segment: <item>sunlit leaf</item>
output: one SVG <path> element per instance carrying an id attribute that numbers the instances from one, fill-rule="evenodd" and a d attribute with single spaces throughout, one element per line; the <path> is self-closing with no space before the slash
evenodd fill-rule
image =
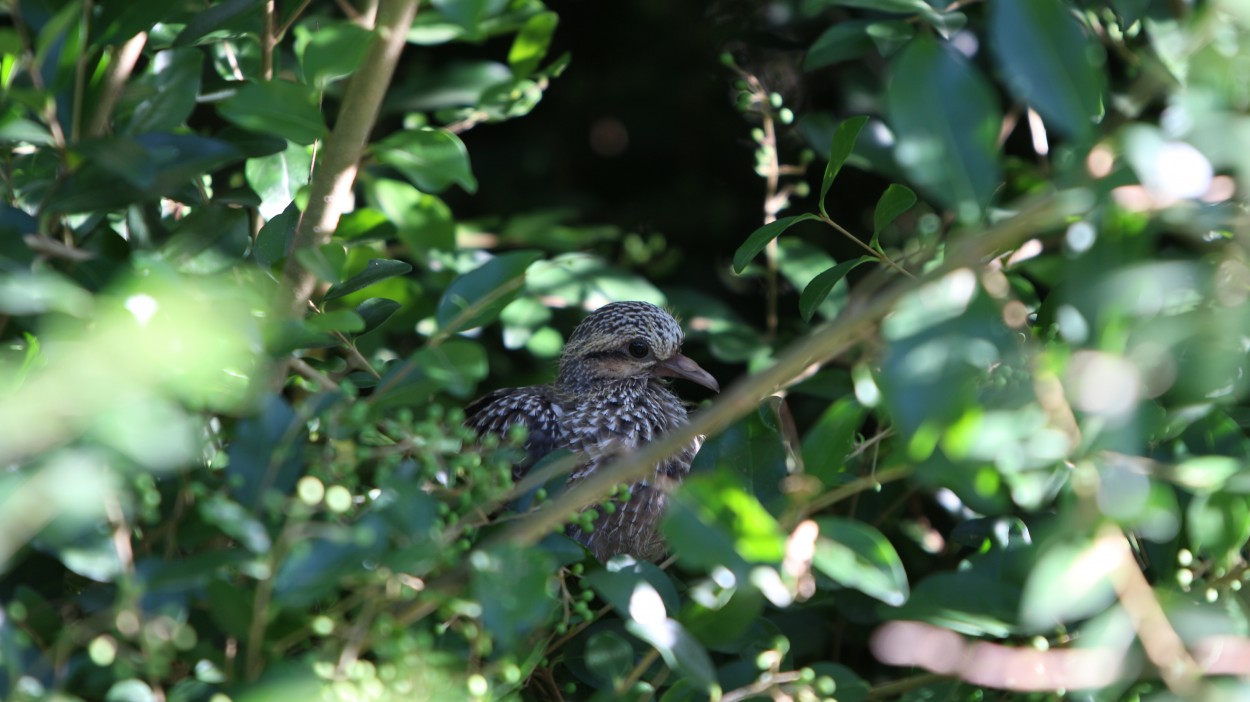
<path id="1" fill-rule="evenodd" d="M 525 274 L 530 265 L 543 257 L 539 251 L 518 251 L 493 257 L 481 266 L 456 278 L 446 289 L 439 303 L 436 315 L 441 328 L 457 331 L 471 329 L 492 322 L 498 315 L 521 291 L 525 283 Z"/>
<path id="2" fill-rule="evenodd" d="M 864 523 L 848 519 L 830 517 L 817 520 L 820 530 L 813 565 L 817 570 L 845 587 L 853 588 L 893 606 L 899 606 L 907 600 L 909 593 L 907 577 L 897 553 L 892 545 L 877 529 Z"/>
<path id="3" fill-rule="evenodd" d="M 553 12 L 541 12 L 528 19 L 517 34 L 508 55 L 508 61 L 515 77 L 525 77 L 536 70 L 547 53 L 558 22 L 558 15 Z"/>
<path id="4" fill-rule="evenodd" d="M 246 83 L 237 89 L 233 95 L 217 103 L 217 110 L 221 117 L 242 128 L 283 137 L 297 144 L 307 145 L 324 136 L 326 129 L 315 91 L 304 85 L 282 80 Z"/>
<path id="5" fill-rule="evenodd" d="M 383 280 L 408 273 L 412 270 L 412 266 L 405 262 L 387 259 L 372 259 L 363 271 L 347 280 L 333 286 L 326 292 L 323 301 L 329 301 L 363 289 Z"/>
<path id="6" fill-rule="evenodd" d="M 453 133 L 444 129 L 422 128 L 398 132 L 375 144 L 373 150 L 379 161 L 400 171 L 419 189 L 427 193 L 440 193 L 453 183 L 470 193 L 476 192 L 477 182 L 472 173 L 467 150 L 461 140 Z"/>
<path id="7" fill-rule="evenodd" d="M 373 33 L 353 22 L 342 21 L 330 23 L 323 23 L 311 30 L 303 25 L 297 25 L 296 54 L 300 61 L 304 79 L 308 84 L 322 88 L 355 72 L 365 57 L 375 38 Z"/>

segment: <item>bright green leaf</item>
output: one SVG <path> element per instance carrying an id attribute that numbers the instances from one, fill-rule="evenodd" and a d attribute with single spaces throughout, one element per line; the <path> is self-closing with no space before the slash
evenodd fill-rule
<path id="1" fill-rule="evenodd" d="M 303 25 L 297 26 L 296 54 L 300 61 L 305 82 L 322 90 L 328 85 L 351 75 L 359 68 L 375 39 L 374 33 L 352 22 L 344 21 L 321 24 L 314 29 Z"/>
<path id="2" fill-rule="evenodd" d="M 476 193 L 477 183 L 472 173 L 467 150 L 458 136 L 444 129 L 422 128 L 398 132 L 375 144 L 373 150 L 379 161 L 400 171 L 421 191 L 433 194 L 441 192 L 454 183 L 469 193 Z"/>
<path id="3" fill-rule="evenodd" d="M 508 56 L 508 62 L 512 69 L 513 75 L 519 78 L 528 76 L 536 70 L 547 53 L 558 22 L 558 15 L 553 12 L 541 12 L 529 18 L 524 24 L 516 36 Z"/>
<path id="4" fill-rule="evenodd" d="M 312 156 L 307 148 L 291 143 L 286 150 L 277 154 L 248 160 L 245 167 L 245 176 L 249 185 L 261 197 L 260 212 L 263 217 L 268 220 L 283 212 L 294 200 L 299 189 L 308 185 L 312 163 Z"/>

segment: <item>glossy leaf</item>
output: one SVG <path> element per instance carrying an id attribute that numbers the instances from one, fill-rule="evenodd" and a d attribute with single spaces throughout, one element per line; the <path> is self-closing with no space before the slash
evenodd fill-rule
<path id="1" fill-rule="evenodd" d="M 1068 136 L 1085 139 L 1092 133 L 1094 123 L 1103 113 L 1103 75 L 1101 69 L 1101 49 L 1090 34 L 1081 27 L 1067 4 L 1059 0 L 1020 0 L 1011 2 L 999 2 L 989 5 L 991 45 L 1007 78 L 1006 84 L 1016 98 L 1036 109 L 1048 126 Z"/>
<path id="2" fill-rule="evenodd" d="M 461 140 L 453 133 L 444 129 L 422 128 L 397 132 L 373 146 L 374 153 L 380 162 L 393 167 L 402 173 L 421 191 L 433 194 L 441 192 L 452 184 L 457 184 L 468 193 L 476 192 L 477 182 L 472 173 L 467 150 Z"/>
<path id="3" fill-rule="evenodd" d="M 527 268 L 542 257 L 541 252 L 527 251 L 517 251 L 493 257 L 482 265 L 456 278 L 446 289 L 435 313 L 440 326 L 444 331 L 457 332 L 489 324 L 523 290 Z"/>
<path id="4" fill-rule="evenodd" d="M 913 181 L 943 205 L 954 210 L 961 219 L 975 218 L 983 210 L 1001 179 L 997 140 L 1001 119 L 996 97 L 976 67 L 951 46 L 922 35 L 913 40 L 891 64 L 892 83 L 887 95 L 887 111 L 897 139 L 896 158 Z M 943 105 L 944 109 L 934 111 L 932 105 Z"/>
<path id="5" fill-rule="evenodd" d="M 818 201 L 820 212 L 827 217 L 825 201 L 833 182 L 846 160 L 850 155 L 860 132 L 869 119 L 865 116 L 856 116 L 848 119 L 839 124 L 833 135 L 830 152 L 822 180 L 820 196 Z"/>
<path id="6" fill-rule="evenodd" d="M 174 42 L 174 47 L 182 47 L 199 43 L 211 34 L 217 32 L 226 32 L 232 35 L 243 34 L 240 25 L 254 18 L 259 27 L 259 16 L 265 0 L 224 0 L 193 14 L 182 31 L 178 35 Z"/>
<path id="7" fill-rule="evenodd" d="M 858 521 L 831 517 L 817 520 L 820 530 L 813 562 L 815 569 L 846 587 L 853 588 L 893 606 L 903 605 L 909 594 L 907 577 L 897 553 L 888 540 L 875 528 Z"/>
<path id="8" fill-rule="evenodd" d="M 411 258 L 417 260 L 430 249 L 449 250 L 455 247 L 455 222 L 449 207 L 438 197 L 421 192 L 408 183 L 386 179 L 378 179 L 369 184 L 368 194 L 388 220 L 396 225 L 398 238 L 406 247 Z"/>
<path id="9" fill-rule="evenodd" d="M 310 85 L 322 89 L 332 83 L 347 77 L 356 71 L 366 56 L 375 38 L 374 33 L 352 22 L 342 21 L 324 24 L 313 29 L 297 26 L 296 53 L 302 67 L 304 80 Z"/>
<path id="10" fill-rule="evenodd" d="M 283 152 L 265 157 L 249 159 L 245 167 L 245 175 L 248 183 L 261 198 L 260 213 L 266 220 L 275 217 L 288 208 L 294 200 L 299 189 L 307 185 L 310 177 L 312 157 L 307 148 L 292 144 Z"/>
<path id="11" fill-rule="evenodd" d="M 858 58 L 873 48 L 873 43 L 866 30 L 870 22 L 865 20 L 852 20 L 837 23 L 820 35 L 808 50 L 803 63 L 803 70 L 811 71 L 841 62 Z"/>
<path id="12" fill-rule="evenodd" d="M 829 405 L 803 437 L 802 450 L 806 473 L 820 478 L 827 486 L 833 482 L 833 477 L 845 469 L 843 462 L 854 446 L 855 438 L 867 410 L 853 397 L 845 397 Z"/>
<path id="13" fill-rule="evenodd" d="M 805 321 L 809 321 L 836 285 L 852 270 L 861 264 L 878 260 L 872 256 L 865 256 L 840 263 L 814 278 L 802 291 L 799 302 L 800 314 Z"/>
<path id="14" fill-rule="evenodd" d="M 790 227 L 799 222 L 819 219 L 816 215 L 808 214 L 802 214 L 780 218 L 755 230 L 741 246 L 736 250 L 733 260 L 733 268 L 736 273 L 741 274 L 754 257 L 760 253 L 771 241 L 781 235 Z"/>
<path id="15" fill-rule="evenodd" d="M 355 311 L 363 320 L 365 325 L 360 334 L 369 333 L 383 324 L 397 311 L 401 308 L 400 303 L 386 298 L 370 298 L 359 304 Z"/>
<path id="16" fill-rule="evenodd" d="M 201 76 L 203 68 L 203 54 L 200 50 L 186 48 L 161 51 L 153 57 L 146 71 L 135 83 L 133 94 L 142 97 L 132 98 L 133 102 L 123 99 L 118 111 L 127 114 L 121 133 L 128 135 L 135 135 L 152 132 L 173 130 L 185 123 L 196 107 L 196 99 L 201 87 Z"/>
<path id="17" fill-rule="evenodd" d="M 293 201 L 279 214 L 269 219 L 261 228 L 256 237 L 252 250 L 252 256 L 260 265 L 268 267 L 285 258 L 289 249 L 300 218 L 300 212 Z"/>
<path id="18" fill-rule="evenodd" d="M 217 109 L 222 118 L 242 128 L 283 137 L 297 144 L 307 145 L 324 136 L 326 129 L 315 92 L 306 86 L 282 80 L 247 83 L 238 88 L 234 94 L 217 104 Z"/>
<path id="19" fill-rule="evenodd" d="M 778 563 L 784 554 L 785 536 L 776 520 L 755 497 L 744 489 L 736 477 L 717 471 L 688 478 L 674 498 L 670 514 L 663 524 L 664 532 L 679 559 L 691 565 L 709 568 L 721 565 L 745 574 L 744 563 Z"/>
<path id="20" fill-rule="evenodd" d="M 347 280 L 333 286 L 327 291 L 323 299 L 325 301 L 333 300 L 366 288 L 381 281 L 397 276 L 405 275 L 412 270 L 412 266 L 405 262 L 387 259 L 372 259 L 363 271 Z"/>
<path id="21" fill-rule="evenodd" d="M 471 591 L 478 602 L 482 603 L 482 620 L 496 642 L 504 651 L 513 650 L 543 622 L 556 605 L 554 595 L 555 585 L 551 575 L 554 568 L 549 556 L 541 551 L 526 549 L 516 544 L 506 543 L 494 547 L 473 552 L 468 558 L 471 569 Z"/>
<path id="22" fill-rule="evenodd" d="M 477 383 L 486 376 L 488 368 L 486 354 L 480 344 L 466 339 L 452 339 L 438 346 L 423 348 L 404 361 L 393 364 L 378 382 L 369 402 L 379 409 L 402 406 L 413 406 L 428 402 L 433 394 L 444 391 L 463 399 L 475 391 Z"/>

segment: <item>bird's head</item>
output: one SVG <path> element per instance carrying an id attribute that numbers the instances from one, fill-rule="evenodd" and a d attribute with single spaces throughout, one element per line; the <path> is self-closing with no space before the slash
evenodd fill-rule
<path id="1" fill-rule="evenodd" d="M 565 385 L 640 380 L 661 377 L 675 377 L 687 379 L 719 392 L 719 385 L 714 377 L 689 358 L 680 353 L 684 335 L 678 321 L 662 308 L 645 302 L 632 301 L 611 303 L 600 308 L 585 318 L 576 328 L 566 344 L 560 360 L 560 383 Z"/>

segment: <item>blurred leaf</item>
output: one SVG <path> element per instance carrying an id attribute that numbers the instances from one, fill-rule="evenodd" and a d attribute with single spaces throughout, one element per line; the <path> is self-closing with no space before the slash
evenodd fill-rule
<path id="1" fill-rule="evenodd" d="M 862 257 L 845 261 L 822 273 L 810 282 L 802 291 L 799 303 L 800 313 L 804 321 L 809 321 L 831 292 L 834 286 L 856 267 L 864 263 L 876 261 L 874 256 L 863 256 Z"/>
<path id="2" fill-rule="evenodd" d="M 437 71 L 427 72 L 414 76 L 403 76 L 404 84 L 402 106 L 408 110 L 430 111 L 457 107 L 476 106 L 484 93 L 488 88 L 513 80 L 512 72 L 506 65 L 493 61 L 456 61 Z M 420 12 L 413 32 L 418 30 L 423 15 L 429 17 L 435 14 Z"/>
<path id="3" fill-rule="evenodd" d="M 834 133 L 831 145 L 830 152 L 824 173 L 818 203 L 821 214 L 828 218 L 825 202 L 833 182 L 846 160 L 850 155 L 860 132 L 869 119 L 865 116 L 859 116 L 846 119 L 837 128 Z"/>
<path id="4" fill-rule="evenodd" d="M 482 607 L 482 621 L 502 651 L 514 651 L 536 628 L 544 622 L 555 607 L 555 586 L 552 576 L 554 565 L 544 552 L 505 542 L 491 548 L 475 551 L 468 556 L 471 569 L 471 592 Z"/>
<path id="5" fill-rule="evenodd" d="M 312 157 L 308 149 L 291 143 L 286 150 L 277 154 L 247 160 L 245 167 L 245 174 L 248 183 L 261 198 L 260 211 L 262 217 L 268 220 L 278 216 L 294 202 L 297 192 L 309 182 L 312 164 Z"/>
<path id="6" fill-rule="evenodd" d="M 295 541 L 287 558 L 282 561 L 274 577 L 273 590 L 274 602 L 280 607 L 302 611 L 319 600 L 329 595 L 345 580 L 365 571 L 364 561 L 382 553 L 386 547 L 386 531 L 380 516 L 372 515 L 353 525 L 322 524 L 315 537 Z"/>
<path id="7" fill-rule="evenodd" d="M 527 293 L 541 297 L 549 305 L 594 309 L 610 302 L 622 300 L 638 300 L 660 305 L 666 304 L 665 295 L 651 283 L 641 276 L 617 267 L 594 255 L 579 253 L 569 253 L 534 263 L 529 270 L 526 279 Z"/>
<path id="8" fill-rule="evenodd" d="M 364 289 L 374 284 L 392 277 L 405 275 L 412 271 L 412 266 L 405 262 L 387 259 L 371 259 L 367 265 L 365 270 L 343 282 L 332 286 L 323 297 L 323 301 L 330 301 Z"/>
<path id="9" fill-rule="evenodd" d="M 865 31 L 883 57 L 889 57 L 913 38 L 915 31 L 914 25 L 903 20 L 883 20 L 869 23 Z"/>
<path id="10" fill-rule="evenodd" d="M 953 48 L 926 35 L 915 38 L 892 62 L 892 82 L 887 94 L 887 112 L 897 139 L 895 152 L 900 164 L 915 182 L 964 220 L 971 219 L 981 212 L 1001 180 L 997 140 L 1001 117 L 993 91 L 974 65 Z M 938 103 L 947 108 L 934 113 L 931 107 Z"/>
<path id="11" fill-rule="evenodd" d="M 775 239 L 796 223 L 804 221 L 819 220 L 818 216 L 811 214 L 803 214 L 780 218 L 755 230 L 748 238 L 735 252 L 733 262 L 733 268 L 736 273 L 741 274 L 752 260 L 766 247 L 768 243 Z"/>
<path id="12" fill-rule="evenodd" d="M 605 681 L 616 684 L 634 667 L 634 648 L 620 636 L 610 631 L 602 631 L 588 637 L 585 647 L 585 664 L 590 671 Z"/>
<path id="13" fill-rule="evenodd" d="M 1024 623 L 1038 630 L 1048 629 L 1058 624 L 1084 619 L 1099 613 L 1115 602 L 1116 594 L 1109 577 L 1115 567 L 1137 567 L 1131 562 L 1124 563 L 1120 556 L 1121 550 L 1111 541 L 1114 537 L 1107 536 L 1098 539 L 1080 538 L 1063 541 L 1054 541 L 1044 545 L 1040 556 L 1029 574 L 1022 596 L 1020 615 Z"/>
<path id="14" fill-rule="evenodd" d="M 421 128 L 398 132 L 373 145 L 373 151 L 379 161 L 398 170 L 420 190 L 433 194 L 441 192 L 454 183 L 472 195 L 477 189 L 477 183 L 472 173 L 467 150 L 458 136 L 445 129 Z"/>
<path id="15" fill-rule="evenodd" d="M 832 517 L 817 519 L 821 534 L 817 541 L 813 566 L 819 571 L 845 587 L 853 588 L 893 606 L 900 606 L 908 599 L 909 589 L 906 574 L 896 551 L 887 539 L 874 527 L 854 520 Z"/>
<path id="16" fill-rule="evenodd" d="M 758 412 L 748 415 L 731 426 L 706 440 L 695 457 L 691 469 L 695 474 L 718 473 L 739 478 L 743 484 L 750 486 L 752 496 L 769 508 L 779 509 L 784 500 L 780 486 L 788 474 L 786 453 L 780 434 L 765 424 Z"/>
<path id="17" fill-rule="evenodd" d="M 0 313 L 17 316 L 44 314 L 51 311 L 77 316 L 87 316 L 94 307 L 94 301 L 90 293 L 57 273 L 50 271 L 0 276 Z"/>
<path id="18" fill-rule="evenodd" d="M 250 20 L 254 14 L 258 16 L 264 4 L 264 0 L 224 0 L 193 14 L 190 20 L 174 41 L 174 47 L 183 47 L 198 43 L 211 33 L 230 29 L 235 36 L 241 31 L 235 28 L 246 20 Z"/>
<path id="19" fill-rule="evenodd" d="M 1035 108 L 1052 128 L 1066 135 L 1084 140 L 1092 133 L 1095 121 L 1103 115 L 1100 48 L 1080 25 L 1067 5 L 1060 0 L 1019 0 L 991 5 L 989 28 L 992 48 L 1007 79 L 1005 83 L 1017 99 Z"/>
<path id="20" fill-rule="evenodd" d="M 1020 600 L 1020 591 L 1017 585 L 967 572 L 932 574 L 917 583 L 907 602 L 900 607 L 880 611 L 890 619 L 923 621 L 969 635 L 1004 638 L 1017 633 L 1016 621 Z"/>
<path id="21" fill-rule="evenodd" d="M 315 92 L 307 86 L 283 80 L 262 81 L 242 84 L 233 95 L 217 103 L 217 111 L 222 118 L 244 129 L 280 136 L 300 145 L 308 145 L 325 135 L 326 129 Z"/>
<path id="22" fill-rule="evenodd" d="M 105 702 L 156 702 L 160 699 L 148 684 L 136 678 L 121 680 L 111 685 L 104 697 Z"/>
<path id="23" fill-rule="evenodd" d="M 479 31 L 479 25 L 483 20 L 500 12 L 505 6 L 505 0 L 433 0 L 432 4 L 439 12 L 465 29 L 472 35 Z"/>
<path id="24" fill-rule="evenodd" d="M 395 224 L 398 236 L 408 250 L 409 255 L 415 260 L 431 249 L 450 250 L 455 247 L 455 222 L 447 205 L 435 196 L 423 193 L 407 183 L 386 179 L 370 180 L 368 192 L 389 221 Z"/>
<path id="25" fill-rule="evenodd" d="M 802 448 L 805 469 L 808 474 L 816 476 L 826 485 L 832 485 L 834 477 L 845 470 L 844 459 L 853 450 L 857 433 L 868 411 L 853 397 L 844 397 L 829 405 L 803 437 Z"/>
<path id="26" fill-rule="evenodd" d="M 554 32 L 558 23 L 558 15 L 553 12 L 540 12 L 527 19 L 517 34 L 508 55 L 508 61 L 514 77 L 525 77 L 537 70 L 543 58 L 547 55 Z"/>
<path id="27" fill-rule="evenodd" d="M 263 225 L 258 233 L 252 249 L 253 258 L 262 266 L 269 267 L 286 258 L 301 214 L 295 202 L 291 202 L 282 212 L 271 218 Z"/>
<path id="28" fill-rule="evenodd" d="M 517 297 L 523 288 L 527 269 L 536 261 L 542 258 L 542 253 L 534 251 L 518 251 L 495 256 L 482 265 L 456 278 L 446 289 L 439 303 L 436 316 L 441 330 L 448 334 L 482 326 L 493 322 L 500 312 Z"/>
<path id="29" fill-rule="evenodd" d="M 426 402 L 436 392 L 445 391 L 463 399 L 475 391 L 477 383 L 487 375 L 488 366 L 485 351 L 475 342 L 465 339 L 452 339 L 436 347 L 420 349 L 405 362 L 394 364 L 383 376 L 370 399 L 371 404 L 379 408 L 416 405 Z"/>
<path id="30" fill-rule="evenodd" d="M 721 564 L 745 578 L 747 572 L 746 563 L 778 563 L 784 554 L 785 535 L 776 521 L 755 497 L 742 488 L 734 476 L 717 471 L 693 476 L 686 480 L 671 501 L 669 512 L 661 526 L 675 555 L 688 566 L 710 569 Z"/>
<path id="31" fill-rule="evenodd" d="M 914 192 L 905 186 L 897 184 L 890 184 L 877 203 L 873 217 L 874 231 L 871 246 L 878 247 L 877 241 L 881 232 L 898 217 L 913 207 L 917 199 Z"/>
<path id="32" fill-rule="evenodd" d="M 1231 563 L 1250 538 L 1250 496 L 1216 492 L 1212 494 L 1196 495 L 1190 503 L 1186 511 L 1186 523 L 1192 550 L 1208 555 L 1220 562 Z"/>
<path id="33" fill-rule="evenodd" d="M 238 503 L 222 495 L 215 495 L 197 503 L 199 513 L 205 521 L 216 526 L 249 551 L 258 554 L 268 553 L 272 544 L 270 536 L 264 526 Z"/>
<path id="34" fill-rule="evenodd" d="M 365 328 L 365 321 L 355 311 L 345 310 L 334 310 L 332 311 L 310 315 L 306 321 L 309 326 L 316 330 L 326 332 L 341 332 L 347 334 L 361 333 Z"/>
<path id="35" fill-rule="evenodd" d="M 365 326 L 361 334 L 369 333 L 384 323 L 397 311 L 401 308 L 401 303 L 385 298 L 370 298 L 357 305 L 355 312 L 364 320 Z"/>
<path id="36" fill-rule="evenodd" d="M 236 483 L 234 493 L 239 503 L 252 510 L 257 509 L 265 492 L 271 489 L 288 495 L 303 470 L 300 455 L 295 449 L 305 441 L 302 423 L 285 400 L 277 396 L 268 396 L 263 402 L 257 415 L 241 420 L 235 428 L 234 440 L 228 448 L 229 460 L 227 472 Z"/>
<path id="37" fill-rule="evenodd" d="M 819 36 L 808 50 L 802 66 L 805 71 L 811 71 L 848 60 L 856 59 L 874 47 L 866 31 L 869 21 L 865 20 L 851 20 L 836 23 Z"/>
<path id="38" fill-rule="evenodd" d="M 590 572 L 585 578 L 585 582 L 591 587 L 623 617 L 629 617 L 631 600 L 638 587 L 643 586 L 650 588 L 659 595 L 665 611 L 674 611 L 681 605 L 678 592 L 670 576 L 651 563 L 637 561 L 629 556 L 616 556 L 607 563 L 603 569 Z"/>
<path id="39" fill-rule="evenodd" d="M 374 33 L 353 22 L 344 20 L 336 22 L 320 22 L 314 28 L 304 25 L 296 25 L 296 54 L 300 62 L 305 82 L 322 90 L 330 84 L 351 75 L 359 68 L 375 39 Z"/>

